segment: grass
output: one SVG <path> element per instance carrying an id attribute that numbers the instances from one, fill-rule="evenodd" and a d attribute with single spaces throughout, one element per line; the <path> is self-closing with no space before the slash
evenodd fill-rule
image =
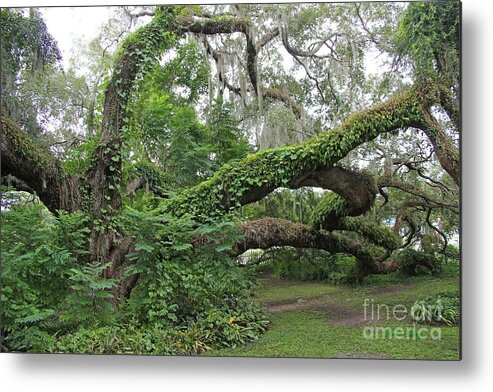
<path id="1" fill-rule="evenodd" d="M 389 276 L 388 282 L 382 280 L 379 285 L 369 284 L 362 286 L 338 286 L 322 283 L 283 281 L 269 277 L 261 278 L 256 300 L 265 305 L 270 314 L 271 327 L 257 342 L 233 349 L 222 349 L 210 351 L 207 355 L 220 356 L 343 358 L 434 359 L 447 360 L 459 360 L 459 327 L 452 327 L 415 325 L 409 317 L 401 322 L 392 316 L 392 307 L 402 303 L 408 310 L 416 300 L 441 292 L 458 290 L 460 279 L 450 277 L 442 278 L 422 277 L 394 283 L 395 277 Z M 374 311 L 381 305 L 381 320 L 370 318 L 370 307 L 367 308 L 367 319 L 363 318 L 365 298 L 370 303 L 375 304 Z M 372 328 L 380 328 L 377 338 L 371 338 Z M 431 328 L 438 328 L 433 331 L 439 339 L 429 338 Z M 429 335 L 420 337 L 417 330 L 426 327 L 421 333 Z M 391 336 L 389 331 L 399 331 L 396 336 Z M 400 327 L 404 332 L 399 337 Z"/>
<path id="2" fill-rule="evenodd" d="M 270 278 L 265 278 L 259 280 L 259 289 L 255 299 L 261 303 L 265 303 L 281 301 L 292 301 L 301 298 L 310 298 L 319 297 L 325 295 L 332 295 L 340 291 L 339 287 L 326 284 L 327 283 L 305 282 L 293 282 Z"/>

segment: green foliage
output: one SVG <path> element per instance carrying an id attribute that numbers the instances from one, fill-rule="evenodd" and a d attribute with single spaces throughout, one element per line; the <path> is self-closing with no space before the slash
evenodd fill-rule
<path id="1" fill-rule="evenodd" d="M 2 83 L 2 103 L 13 120 L 22 125 L 25 130 L 32 136 L 38 138 L 42 131 L 39 121 L 42 113 L 48 109 L 39 103 L 43 101 L 43 95 L 38 90 L 43 84 L 43 78 L 47 77 L 52 70 L 57 68 L 61 59 L 61 55 L 55 40 L 48 31 L 39 11 L 34 8 L 28 10 L 3 8 L 0 10 L 1 38 L 1 50 L 2 66 L 0 72 Z"/>
<path id="2" fill-rule="evenodd" d="M 194 354 L 215 346 L 233 347 L 255 339 L 265 330 L 267 322 L 263 311 L 248 298 L 253 285 L 251 273 L 238 267 L 227 251 L 239 237 L 233 229 L 237 224 L 228 220 L 199 225 L 188 218 L 177 219 L 170 216 L 155 216 L 145 210 L 127 209 L 123 220 L 128 231 L 136 240 L 127 275 L 140 274 L 139 281 L 128 300 L 123 299 L 118 309 L 112 302 L 116 285 L 121 283 L 103 276 L 109 265 L 89 263 L 87 257 L 88 218 L 81 212 L 70 214 L 62 212 L 55 219 L 41 204 L 23 205 L 12 204 L 8 211 L 2 212 L 3 225 L 2 242 L 2 333 L 6 336 L 3 349 L 10 351 L 46 352 Z M 194 237 L 200 243 L 192 247 Z"/>
<path id="3" fill-rule="evenodd" d="M 242 217 L 249 220 L 258 219 L 265 217 L 270 217 L 286 219 L 295 222 L 307 224 L 311 224 L 312 220 L 313 212 L 320 200 L 320 196 L 310 188 L 302 188 L 297 190 L 285 189 L 279 189 L 271 193 L 262 199 L 255 203 L 251 203 L 242 207 L 240 213 Z"/>
<path id="4" fill-rule="evenodd" d="M 130 257 L 135 262 L 128 270 L 129 274 L 139 273 L 139 285 L 135 288 L 129 301 L 129 311 L 139 322 L 168 322 L 175 323 L 196 316 L 195 312 L 216 306 L 231 297 L 244 295 L 246 288 L 241 269 L 234 267 L 233 262 L 223 251 L 232 247 L 233 236 L 229 236 L 228 232 L 234 224 L 227 222 L 198 226 L 188 217 L 177 219 L 167 215 L 153 216 L 145 212 L 141 212 L 128 208 L 125 217 L 127 231 L 138 240 Z M 200 235 L 205 236 L 207 243 L 199 247 L 192 247 L 192 239 Z"/>
<path id="5" fill-rule="evenodd" d="M 126 142 L 129 156 L 140 156 L 142 161 L 151 160 L 162 173 L 166 173 L 168 188 L 181 189 L 195 185 L 209 177 L 221 166 L 228 161 L 245 157 L 250 150 L 248 141 L 231 114 L 231 106 L 219 100 L 212 106 L 205 125 L 200 121 L 192 98 L 183 98 L 178 90 L 184 88 L 192 93 L 197 86 L 180 84 L 190 80 L 185 78 L 181 81 L 179 74 L 188 71 L 183 69 L 183 62 L 188 60 L 188 55 L 182 58 L 181 46 L 178 46 L 178 57 L 166 64 L 154 67 L 142 81 L 142 89 L 134 97 L 129 109 L 131 113 Z"/>
<path id="6" fill-rule="evenodd" d="M 348 284 L 356 282 L 356 261 L 353 257 L 340 254 L 331 255 L 324 251 L 313 249 L 296 249 L 287 247 L 271 250 L 270 258 L 259 267 L 257 267 L 259 271 L 267 271 L 271 273 L 276 277 L 289 280 L 312 281 L 326 281 L 335 284 Z"/>
<path id="7" fill-rule="evenodd" d="M 272 271 L 275 276 L 283 279 L 315 281 L 324 281 L 328 280 L 330 275 L 334 272 L 334 264 L 332 256 L 323 251 L 308 249 L 302 249 L 282 248 L 271 251 L 272 255 Z"/>
<path id="8" fill-rule="evenodd" d="M 377 246 L 379 246 L 392 251 L 397 249 L 400 245 L 401 241 L 399 237 L 393 233 L 391 229 L 378 222 L 372 221 L 366 217 L 345 217 L 340 220 L 339 230 L 344 230 L 351 231 L 359 234 L 365 238 L 371 243 Z"/>
<path id="9" fill-rule="evenodd" d="M 111 289 L 115 288 L 117 283 L 115 279 L 103 278 L 103 271 L 111 266 L 109 264 L 105 265 L 101 265 L 97 263 L 90 263 L 78 267 L 69 269 L 68 278 L 70 290 L 63 306 L 65 309 L 61 316 L 61 321 L 86 327 L 94 327 L 101 324 L 104 325 L 111 323 L 115 317 L 114 308 L 110 301 L 114 297 Z"/>
<path id="10" fill-rule="evenodd" d="M 90 168 L 93 161 L 92 162 L 93 155 L 98 143 L 98 137 L 88 137 L 79 145 L 69 150 L 66 160 L 63 161 L 63 166 L 67 174 L 80 175 L 85 175 Z"/>
<path id="11" fill-rule="evenodd" d="M 208 64 L 203 52 L 198 46 L 196 41 L 192 41 L 180 42 L 175 46 L 176 54 L 172 59 L 159 68 L 158 74 L 155 80 L 160 90 L 172 92 L 181 92 L 173 94 L 174 99 L 178 104 L 183 106 L 196 103 L 199 99 L 201 94 L 206 93 L 209 73 Z"/>
<path id="12" fill-rule="evenodd" d="M 62 353 L 105 354 L 133 354 L 156 355 L 186 355 L 195 354 L 207 348 L 201 341 L 201 335 L 196 330 L 192 329 L 186 331 L 172 330 L 158 326 L 149 326 L 143 329 L 132 325 L 118 325 L 87 329 L 82 328 L 74 333 L 65 335 L 61 337 L 48 346 L 47 352 Z"/>
<path id="13" fill-rule="evenodd" d="M 61 60 L 61 55 L 55 41 L 48 31 L 45 22 L 42 20 L 40 12 L 34 8 L 29 10 L 28 15 L 21 9 L 2 8 L 1 12 L 2 30 L 2 47 L 3 71 L 15 74 L 24 69 L 36 71 L 38 66 L 57 62 Z"/>
<path id="14" fill-rule="evenodd" d="M 54 313 L 53 308 L 54 303 L 57 299 L 57 292 L 61 287 L 54 277 L 59 271 L 63 271 L 73 262 L 69 254 L 52 243 L 50 236 L 49 224 L 44 207 L 38 204 L 25 207 L 12 206 L 8 211 L 2 213 L 2 234 L 1 238 L 2 260 L 2 305 L 1 314 L 3 331 L 7 336 L 5 344 L 17 347 L 24 347 L 26 343 L 22 342 L 22 335 L 25 331 L 42 324 L 43 328 L 50 323 L 49 319 Z M 53 287 L 48 284 L 58 283 Z"/>
<path id="15" fill-rule="evenodd" d="M 264 330 L 266 322 L 262 313 L 248 298 L 252 286 L 251 277 L 245 269 L 239 268 L 227 252 L 239 238 L 234 229 L 236 223 L 229 221 L 212 221 L 206 224 L 198 225 L 188 217 L 176 218 L 170 215 L 153 215 L 145 211 L 138 211 L 127 208 L 124 219 L 128 233 L 137 240 L 134 249 L 130 256 L 132 264 L 127 271 L 128 275 L 139 274 L 139 280 L 123 310 L 125 317 L 140 326 L 151 325 L 159 325 L 170 328 L 182 328 L 192 331 L 195 327 L 202 331 L 206 345 L 234 345 L 253 339 Z"/>
<path id="16" fill-rule="evenodd" d="M 439 268 L 440 262 L 438 258 L 433 254 L 426 253 L 422 252 L 409 248 L 407 248 L 399 253 L 398 257 L 399 261 L 398 271 L 407 276 L 413 276 L 427 274 L 435 274 L 439 272 Z"/>
<path id="17" fill-rule="evenodd" d="M 222 99 L 216 100 L 208 117 L 207 125 L 209 134 L 210 153 L 214 154 L 213 159 L 214 169 L 216 170 L 223 165 L 231 161 L 244 158 L 251 150 L 246 136 L 239 127 L 239 122 L 235 120 L 232 114 L 232 105 L 224 103 Z"/>
<path id="18" fill-rule="evenodd" d="M 73 298 L 95 288 L 90 285 L 100 280 L 100 276 L 93 276 L 93 280 L 80 278 L 80 274 L 84 274 L 88 267 L 81 264 L 87 261 L 87 252 L 88 218 L 81 212 L 70 214 L 62 212 L 55 218 L 40 204 L 14 205 L 2 213 L 2 235 L 1 239 L 2 259 L 2 331 L 6 337 L 4 344 L 10 350 L 37 350 L 50 339 L 51 334 L 60 329 L 71 328 L 85 308 L 74 307 Z M 104 315 L 94 311 L 90 316 L 95 323 Z M 103 302 L 97 299 L 97 305 L 102 306 Z"/>
<path id="19" fill-rule="evenodd" d="M 68 213 L 64 211 L 59 211 L 55 226 L 53 228 L 53 240 L 56 241 L 57 245 L 64 248 L 77 260 L 81 261 L 88 256 L 88 236 L 90 232 L 90 228 L 88 226 L 90 219 L 88 215 L 81 211 L 77 211 L 73 213 Z"/>
<path id="20" fill-rule="evenodd" d="M 440 276 L 449 277 L 457 277 L 460 275 L 460 271 L 461 261 L 459 257 L 458 249 L 452 246 L 448 246 L 445 255 L 440 255 L 442 254 L 437 255 L 439 263 L 438 268 L 438 272 Z"/>
<path id="21" fill-rule="evenodd" d="M 460 312 L 459 308 L 460 304 L 459 292 L 445 292 L 420 300 L 416 301 L 411 308 L 411 315 L 414 320 L 420 323 L 455 325 L 459 325 Z"/>
<path id="22" fill-rule="evenodd" d="M 346 284 L 352 284 L 356 283 L 357 279 L 357 265 L 356 261 L 354 257 L 341 254 L 337 254 L 332 256 L 334 261 L 334 270 L 330 276 L 329 281 L 333 284 L 337 285 Z"/>
<path id="23" fill-rule="evenodd" d="M 314 210 L 312 219 L 315 227 L 319 226 L 323 226 L 325 222 L 329 216 L 334 215 L 337 217 L 342 217 L 348 215 L 349 211 L 348 205 L 345 199 L 339 195 L 333 192 L 328 192 L 324 194 Z"/>
<path id="24" fill-rule="evenodd" d="M 401 55 L 409 55 L 414 61 L 414 65 L 417 73 L 427 75 L 437 72 L 443 77 L 448 78 L 452 76 L 458 80 L 459 67 L 460 33 L 460 9 L 461 5 L 459 1 L 426 2 L 412 2 L 402 15 L 396 35 L 396 45 Z"/>
<path id="25" fill-rule="evenodd" d="M 260 333 L 264 332 L 268 323 L 264 315 L 257 306 L 247 305 L 239 311 L 232 312 L 232 308 L 225 310 L 225 306 L 215 309 L 211 309 L 205 317 L 188 325 L 173 327 L 156 324 L 141 326 L 133 324 L 123 324 L 94 328 L 80 328 L 76 332 L 64 335 L 56 340 L 47 341 L 45 347 L 46 352 L 61 353 L 118 354 L 168 355 L 195 355 L 215 347 L 223 347 L 234 348 L 246 342 L 256 341 Z"/>

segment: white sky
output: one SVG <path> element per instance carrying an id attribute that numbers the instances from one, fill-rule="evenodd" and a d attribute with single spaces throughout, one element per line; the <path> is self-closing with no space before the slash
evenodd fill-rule
<path id="1" fill-rule="evenodd" d="M 74 44 L 74 39 L 81 38 L 85 42 L 94 37 L 102 24 L 107 21 L 111 13 L 111 4 L 120 5 L 131 5 L 146 4 L 153 3 L 145 0 L 117 1 L 100 0 L 84 1 L 65 0 L 67 1 L 49 0 L 38 5 L 49 6 L 53 5 L 55 7 L 43 8 L 41 10 L 50 33 L 55 38 L 62 53 L 65 68 L 67 68 L 70 54 Z M 34 1 L 24 1 L 20 0 L 16 1 L 2 0 L 2 6 L 15 6 L 20 7 L 24 6 L 35 5 Z M 365 65 L 370 73 L 378 72 L 378 61 L 372 61 L 367 57 L 365 63 Z M 198 1 L 173 1 L 174 4 L 185 3 L 205 3 Z M 293 62 L 289 57 L 289 65 Z M 239 3 L 249 1 L 236 1 Z M 75 7 L 75 5 L 83 5 L 80 7 Z M 277 1 L 276 2 L 281 3 L 284 1 Z"/>
<path id="2" fill-rule="evenodd" d="M 68 69 L 69 61 L 76 38 L 87 42 L 96 35 L 101 25 L 107 21 L 111 14 L 112 7 L 102 6 L 66 7 L 57 7 L 41 8 L 48 30 L 57 42 L 63 58 L 64 68 Z M 382 72 L 381 63 L 382 58 L 378 58 L 367 53 L 365 57 L 365 67 L 368 73 L 378 73 Z M 293 60 L 290 56 L 286 56 L 284 67 L 287 69 L 293 64 Z M 94 3 L 110 4 L 111 2 L 94 1 L 90 2 L 77 3 L 82 5 Z M 134 1 L 130 2 L 123 2 L 119 5 L 126 3 L 136 5 L 140 3 L 145 5 L 146 1 Z M 73 1 L 67 1 L 66 4 L 73 4 Z M 303 74 L 302 70 L 298 71 Z M 20 1 L 17 5 L 21 5 Z"/>
<path id="3" fill-rule="evenodd" d="M 95 36 L 101 25 L 107 21 L 111 12 L 111 8 L 107 7 L 55 7 L 51 8 L 45 8 L 41 10 L 50 33 L 55 38 L 62 53 L 65 69 L 68 65 L 68 60 L 76 38 L 82 38 L 86 41 Z"/>

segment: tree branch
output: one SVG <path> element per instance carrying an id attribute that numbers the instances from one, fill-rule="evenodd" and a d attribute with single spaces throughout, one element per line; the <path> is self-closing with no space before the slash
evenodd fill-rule
<path id="1" fill-rule="evenodd" d="M 269 150 L 263 150 L 231 165 L 226 165 L 207 181 L 187 190 L 161 205 L 161 209 L 180 215 L 187 213 L 204 218 L 217 214 L 223 214 L 234 208 L 260 199 L 277 188 L 293 185 L 316 171 L 331 167 L 356 147 L 375 138 L 381 134 L 417 125 L 421 120 L 421 105 L 418 94 L 425 86 L 418 85 L 373 108 L 350 116 L 340 127 L 324 132 L 302 144 Z"/>
<path id="2" fill-rule="evenodd" d="M 445 131 L 435 118 L 431 115 L 429 108 L 423 111 L 422 122 L 416 127 L 423 131 L 427 136 L 432 144 L 439 162 L 443 168 L 452 178 L 456 185 L 460 186 L 460 167 L 459 152 L 445 132 Z"/>
<path id="3" fill-rule="evenodd" d="M 56 213 L 57 210 L 62 209 L 69 211 L 80 209 L 79 179 L 65 174 L 60 163 L 47 148 L 34 141 L 7 116 L 1 116 L 2 130 L 0 143 L 2 176 L 11 175 L 27 185 L 40 199 L 51 212 Z"/>
<path id="4" fill-rule="evenodd" d="M 459 206 L 457 202 L 448 202 L 442 199 L 438 199 L 418 188 L 412 184 L 400 180 L 390 176 L 384 176 L 378 179 L 378 186 L 381 188 L 386 187 L 390 187 L 395 188 L 412 195 L 420 198 L 425 201 L 427 205 L 436 208 L 444 208 L 449 209 L 453 212 L 458 213 L 459 211 Z"/>
<path id="5" fill-rule="evenodd" d="M 316 230 L 309 226 L 283 219 L 266 218 L 245 223 L 239 226 L 239 231 L 242 237 L 234 246 L 233 250 L 236 256 L 250 249 L 268 249 L 274 247 L 281 247 L 288 246 L 298 248 L 311 248 L 324 250 L 332 254 L 340 253 L 344 253 L 352 255 L 356 257 L 360 264 L 362 275 L 370 273 L 379 273 L 388 272 L 385 264 L 378 258 L 373 256 L 373 252 L 365 247 L 361 244 L 338 233 L 321 230 Z"/>

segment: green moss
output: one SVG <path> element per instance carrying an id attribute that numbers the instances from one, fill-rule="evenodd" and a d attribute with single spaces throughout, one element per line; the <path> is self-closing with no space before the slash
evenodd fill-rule
<path id="1" fill-rule="evenodd" d="M 396 250 L 401 244 L 401 240 L 391 229 L 380 224 L 366 219 L 363 217 L 345 217 L 340 220 L 338 229 L 355 232 L 363 236 L 376 245 L 391 250 Z"/>
<path id="2" fill-rule="evenodd" d="M 38 175 L 43 173 L 46 178 L 57 179 L 63 179 L 63 172 L 60 164 L 53 156 L 48 149 L 34 141 L 8 117 L 2 115 L 3 131 L 2 136 L 9 151 L 5 152 L 12 154 L 12 159 L 24 162 L 27 165 L 29 165 L 29 170 Z"/>
<path id="3" fill-rule="evenodd" d="M 333 165 L 348 154 L 351 150 L 383 133 L 411 126 L 421 120 L 421 111 L 417 93 L 417 86 L 402 93 L 385 103 L 352 116 L 339 127 L 325 132 L 302 144 L 274 149 L 264 150 L 249 156 L 235 164 L 223 166 L 210 180 L 188 190 L 161 205 L 161 210 L 178 215 L 190 213 L 199 217 L 208 217 L 215 214 L 223 214 L 234 208 L 241 206 L 243 196 L 255 189 L 273 189 L 286 186 L 293 180 L 310 171 Z"/>
<path id="4" fill-rule="evenodd" d="M 342 217 L 347 215 L 350 211 L 348 204 L 344 198 L 337 194 L 332 192 L 329 192 L 324 194 L 318 203 L 314 210 L 313 215 L 313 221 L 315 227 L 321 226 L 323 227 L 326 220 L 329 215 L 334 215 L 337 217 Z"/>

